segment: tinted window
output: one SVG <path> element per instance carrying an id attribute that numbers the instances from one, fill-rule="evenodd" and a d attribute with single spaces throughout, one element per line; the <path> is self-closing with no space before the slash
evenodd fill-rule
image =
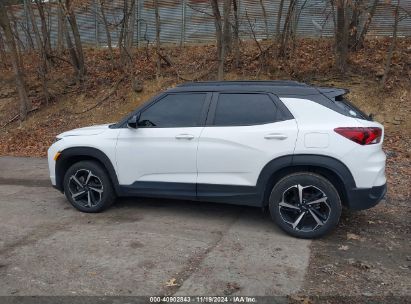
<path id="1" fill-rule="evenodd" d="M 335 99 L 335 104 L 347 114 L 350 116 L 355 117 L 360 119 L 371 120 L 369 116 L 355 106 L 344 97 L 342 96 L 337 96 Z"/>
<path id="2" fill-rule="evenodd" d="M 276 108 L 272 100 L 265 94 L 220 94 L 217 105 L 214 122 L 215 125 L 225 126 L 234 125 L 251 125 L 268 123 L 276 121 Z"/>
<path id="3" fill-rule="evenodd" d="M 144 127 L 192 127 L 197 126 L 199 121 L 206 94 L 171 94 L 166 96 L 142 112 L 139 121 L 139 126 Z"/>

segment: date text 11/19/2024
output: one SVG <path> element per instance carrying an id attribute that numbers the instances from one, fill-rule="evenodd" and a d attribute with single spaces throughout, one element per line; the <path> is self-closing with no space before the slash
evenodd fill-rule
<path id="1" fill-rule="evenodd" d="M 150 303 L 258 303 L 256 297 L 242 296 L 196 296 L 192 297 L 188 296 L 154 296 L 149 299 Z"/>

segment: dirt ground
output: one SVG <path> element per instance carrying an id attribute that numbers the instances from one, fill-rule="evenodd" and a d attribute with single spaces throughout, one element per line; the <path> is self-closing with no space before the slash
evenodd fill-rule
<path id="1" fill-rule="evenodd" d="M 301 289 L 304 279 L 310 256 L 309 241 L 290 238 L 272 223 L 269 216 L 257 208 L 176 200 L 146 199 L 120 199 L 107 211 L 97 214 L 80 213 L 72 207 L 61 193 L 51 187 L 48 178 L 47 160 L 40 158 L 20 158 L 0 157 L 0 243 L 0 303 L 3 296 L 47 296 L 90 296 L 217 295 L 226 296 L 235 294 L 259 296 L 285 296 Z"/>

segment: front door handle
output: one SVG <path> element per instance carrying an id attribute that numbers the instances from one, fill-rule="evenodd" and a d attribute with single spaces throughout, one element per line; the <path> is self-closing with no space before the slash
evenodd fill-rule
<path id="1" fill-rule="evenodd" d="M 181 139 L 190 140 L 194 139 L 194 135 L 188 134 L 178 134 L 180 135 L 176 135 L 175 138 L 177 139 Z"/>
<path id="2" fill-rule="evenodd" d="M 273 134 L 268 134 L 263 137 L 268 140 L 273 139 L 280 140 L 284 140 L 289 137 L 288 136 L 284 134 L 272 133 Z"/>

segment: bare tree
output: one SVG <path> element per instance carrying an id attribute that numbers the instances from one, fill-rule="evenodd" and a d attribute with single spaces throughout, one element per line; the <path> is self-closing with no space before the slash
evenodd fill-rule
<path id="1" fill-rule="evenodd" d="M 37 24 L 35 16 L 33 10 L 31 2 L 29 2 L 26 7 L 27 9 L 28 15 L 30 19 L 32 28 L 33 30 L 37 49 L 42 50 L 43 48 L 43 44 L 42 40 Z"/>
<path id="2" fill-rule="evenodd" d="M 131 0 L 130 10 L 129 14 L 128 23 L 126 34 L 126 40 L 127 50 L 128 48 L 129 52 L 133 44 L 134 36 L 134 28 L 136 21 L 135 6 L 136 8 L 136 0 Z"/>
<path id="3" fill-rule="evenodd" d="M 20 38 L 19 34 L 18 36 L 19 31 L 18 24 L 18 19 L 14 14 L 14 10 L 9 10 L 8 12 L 10 16 L 9 15 L 10 24 L 12 27 L 12 31 L 17 34 L 14 35 L 14 36 L 18 53 L 22 53 L 22 51 L 24 51 L 26 47 L 25 45 Z M 5 1 L 6 1 L 7 4 L 7 0 L 2 0 Z"/>
<path id="4" fill-rule="evenodd" d="M 35 0 L 39 14 L 41 23 L 41 29 L 43 41 L 43 47 L 47 57 L 51 53 L 51 49 L 50 34 L 47 27 L 46 17 L 44 9 L 44 5 L 43 0 Z"/>
<path id="5" fill-rule="evenodd" d="M 108 23 L 108 22 L 105 11 L 105 0 L 100 0 L 100 8 L 103 22 L 106 34 L 107 44 L 108 49 L 109 49 L 110 58 L 112 66 L 114 66 L 114 58 L 112 44 L 110 29 Z"/>
<path id="6" fill-rule="evenodd" d="M 379 1 L 380 0 L 374 0 L 370 10 L 367 15 L 367 17 L 365 22 L 363 26 L 360 34 L 354 46 L 355 50 L 356 49 L 362 48 L 364 44 L 365 37 L 367 33 L 372 20 L 375 14 Z"/>
<path id="7" fill-rule="evenodd" d="M 135 0 L 131 0 L 130 6 L 129 3 L 130 0 L 124 0 L 123 5 L 123 18 L 121 24 L 121 28 L 120 32 L 118 45 L 120 49 L 120 58 L 123 66 L 127 66 L 127 64 L 131 62 L 131 54 L 130 56 L 132 42 L 129 40 L 133 38 L 130 34 L 129 26 L 130 28 L 130 20 L 132 20 L 131 15 L 134 14 Z"/>
<path id="8" fill-rule="evenodd" d="M 49 102 L 49 95 L 47 82 L 47 78 L 48 62 L 47 58 L 49 56 L 46 49 L 46 40 L 43 40 L 44 36 L 42 38 L 39 31 L 36 20 L 31 3 L 27 3 L 27 11 L 30 18 L 36 41 L 37 46 L 37 50 L 39 58 L 38 67 L 38 73 L 40 77 L 42 85 L 43 92 L 46 102 L 47 106 Z"/>
<path id="9" fill-rule="evenodd" d="M 65 21 L 62 9 L 60 5 L 58 5 L 57 8 L 57 17 L 58 21 L 57 32 L 57 40 L 56 44 L 57 52 L 60 53 L 61 53 L 64 47 L 64 34 L 63 30 L 64 28 L 63 24 Z"/>
<path id="10" fill-rule="evenodd" d="M 158 0 L 154 0 L 155 19 L 156 35 L 156 54 L 157 52 L 156 61 L 156 68 L 157 66 L 156 73 L 156 77 L 157 79 L 160 77 L 161 73 L 161 64 L 160 49 L 161 45 L 160 36 L 160 29 L 161 31 L 160 24 L 160 20 L 159 7 Z"/>
<path id="11" fill-rule="evenodd" d="M 231 10 L 231 5 L 232 1 L 226 0 L 223 3 L 223 40 L 225 51 L 224 49 L 225 55 L 226 53 L 231 52 L 232 46 L 232 41 L 231 24 L 230 20 Z"/>
<path id="12" fill-rule="evenodd" d="M 31 107 L 29 102 L 28 97 L 23 71 L 20 60 L 20 56 L 17 49 L 15 40 L 10 23 L 10 22 L 4 2 L 0 0 L 0 26 L 4 33 L 5 37 L 5 41 L 10 54 L 13 69 L 18 93 L 20 101 L 20 113 L 19 117 L 21 121 L 26 120 L 27 114 Z"/>
<path id="13" fill-rule="evenodd" d="M 218 68 L 217 75 L 217 80 L 223 80 L 224 76 L 224 65 L 226 54 L 231 48 L 231 25 L 230 21 L 231 5 L 232 0 L 224 0 L 223 4 L 224 14 L 222 17 L 218 4 L 218 0 L 209 0 L 210 2 L 213 14 L 215 27 L 216 31 L 217 53 Z"/>
<path id="14" fill-rule="evenodd" d="M 336 45 L 335 49 L 336 53 L 336 66 L 339 71 L 344 74 L 347 68 L 348 46 L 348 32 L 346 10 L 347 4 L 347 0 L 336 0 L 336 21 L 337 25 L 336 32 Z"/>
<path id="15" fill-rule="evenodd" d="M 68 51 L 69 51 L 71 63 L 73 67 L 74 71 L 76 75 L 76 79 L 80 78 L 79 77 L 79 63 L 76 51 L 74 46 L 71 40 L 70 34 L 67 28 L 66 20 L 64 17 L 64 21 L 62 24 L 63 28 L 63 32 L 65 36 L 67 47 Z"/>
<path id="16" fill-rule="evenodd" d="M 233 46 L 235 62 L 235 67 L 237 68 L 239 67 L 240 55 L 240 45 L 239 36 L 239 22 L 238 9 L 238 5 L 237 0 L 233 0 L 232 5 L 233 3 L 233 13 L 234 17 L 233 32 Z"/>
<path id="17" fill-rule="evenodd" d="M 224 59 L 225 55 L 223 41 L 222 19 L 220 11 L 218 5 L 218 0 L 210 0 L 211 5 L 213 13 L 216 32 L 217 56 L 218 66 L 217 79 L 219 80 L 223 80 L 224 76 Z"/>
<path id="18" fill-rule="evenodd" d="M 267 15 L 264 3 L 263 1 L 265 0 L 259 0 L 262 11 L 264 23 L 265 25 L 265 29 L 266 39 L 270 38 L 269 37 L 268 22 L 268 20 Z"/>
<path id="19" fill-rule="evenodd" d="M 86 73 L 86 70 L 82 45 L 79 31 L 76 18 L 72 4 L 71 0 L 59 0 L 60 5 L 63 11 L 66 18 L 70 25 L 74 40 L 74 47 L 73 45 L 68 31 L 66 26 L 64 29 L 67 43 L 70 52 L 72 63 L 76 73 L 76 78 L 78 82 L 82 82 Z"/>
<path id="20" fill-rule="evenodd" d="M 295 9 L 297 2 L 297 0 L 290 0 L 289 6 L 287 12 L 286 18 L 284 22 L 283 29 L 279 37 L 278 56 L 281 57 L 285 56 L 287 52 L 288 44 L 290 39 L 293 34 L 293 29 L 292 25 L 293 17 L 295 13 Z"/>
<path id="21" fill-rule="evenodd" d="M 353 0 L 349 2 L 348 1 L 347 5 L 350 9 L 351 13 L 351 19 L 348 25 L 348 44 L 350 48 L 353 48 L 356 43 L 358 34 L 358 31 L 360 23 L 360 18 L 362 13 L 364 9 L 363 4 L 364 6 L 364 0 Z"/>
<path id="22" fill-rule="evenodd" d="M 0 61 L 5 69 L 6 65 L 7 67 L 6 62 L 7 59 L 6 54 L 6 49 L 4 39 L 2 35 L 2 32 L 0 32 Z"/>
<path id="23" fill-rule="evenodd" d="M 284 5 L 284 0 L 281 0 L 280 3 L 279 8 L 277 13 L 276 28 L 276 37 L 278 41 L 280 40 L 281 26 L 282 13 Z"/>
<path id="24" fill-rule="evenodd" d="M 391 44 L 388 51 L 387 56 L 384 72 L 381 83 L 383 86 L 386 83 L 391 66 L 393 54 L 394 50 L 395 50 L 397 37 L 398 28 L 398 24 L 400 20 L 399 16 L 400 0 L 398 0 L 394 13 L 394 22 L 392 38 Z"/>

